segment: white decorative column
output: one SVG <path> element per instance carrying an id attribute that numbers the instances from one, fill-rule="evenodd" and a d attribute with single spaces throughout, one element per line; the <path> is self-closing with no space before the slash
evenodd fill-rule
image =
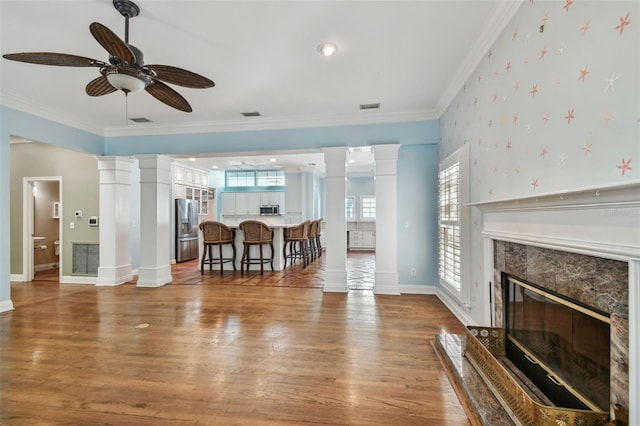
<path id="1" fill-rule="evenodd" d="M 391 294 L 396 295 L 400 294 L 398 281 L 397 248 L 397 164 L 399 144 L 391 144 L 387 145 L 375 145 L 373 149 L 375 161 L 375 185 L 376 207 L 376 267 L 374 293 L 381 294 Z"/>
<path id="2" fill-rule="evenodd" d="M 100 214 L 99 233 L 100 243 L 98 276 L 97 285 L 104 286 L 118 285 L 132 280 L 130 229 L 131 225 L 130 199 L 131 195 L 131 172 L 133 160 L 125 157 L 98 157 Z"/>
<path id="3" fill-rule="evenodd" d="M 324 292 L 348 292 L 346 265 L 346 226 L 345 209 L 346 183 L 345 179 L 346 175 L 345 170 L 347 147 L 332 147 L 323 149 L 326 173 L 325 182 L 325 192 L 326 204 L 325 209 L 327 230 L 325 239 L 326 243 L 326 262 Z"/>
<path id="4" fill-rule="evenodd" d="M 171 169 L 172 159 L 168 157 L 159 155 L 142 155 L 138 157 L 140 172 L 140 191 L 141 195 L 140 210 L 140 265 L 137 286 L 142 287 L 158 287 L 172 281 L 170 261 L 170 234 L 172 230 L 171 221 L 171 210 L 173 206 L 171 199 L 171 184 L 172 180 Z"/>

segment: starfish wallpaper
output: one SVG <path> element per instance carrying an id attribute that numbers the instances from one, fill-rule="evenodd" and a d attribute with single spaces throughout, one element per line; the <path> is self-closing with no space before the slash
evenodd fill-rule
<path id="1" fill-rule="evenodd" d="M 440 159 L 445 158 L 464 144 L 469 145 L 470 202 L 486 201 L 522 197 L 637 179 L 640 160 L 640 6 L 635 1 L 529 1 L 523 4 L 514 18 L 483 59 L 441 118 Z"/>
<path id="2" fill-rule="evenodd" d="M 466 145 L 470 204 L 540 196 L 585 188 L 639 181 L 640 166 L 640 9 L 638 1 L 531 1 L 524 2 L 514 17 L 480 62 L 440 119 L 439 160 L 447 158 Z M 474 289 L 470 294 L 469 311 L 474 318 L 482 318 L 482 301 L 476 300 L 483 278 L 483 260 L 482 214 L 477 207 L 470 209 L 468 279 Z"/>

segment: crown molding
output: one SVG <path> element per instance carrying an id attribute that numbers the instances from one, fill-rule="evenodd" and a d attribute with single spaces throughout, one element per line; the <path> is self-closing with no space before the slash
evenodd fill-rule
<path id="1" fill-rule="evenodd" d="M 521 6 L 525 0 L 505 0 L 497 3 L 485 25 L 483 30 L 476 39 L 476 41 L 471 47 L 461 66 L 444 91 L 436 104 L 435 114 L 439 119 L 449 105 L 477 67 L 487 51 L 488 51 Z"/>
<path id="2" fill-rule="evenodd" d="M 88 132 L 100 136 L 105 136 L 104 129 L 91 124 L 63 114 L 58 114 L 50 109 L 36 103 L 31 102 L 10 93 L 4 92 L 0 94 L 0 104 L 7 107 L 48 120 L 64 125 Z"/>
<path id="3" fill-rule="evenodd" d="M 255 117 L 239 120 L 229 120 L 214 122 L 197 122 L 185 124 L 181 123 L 168 125 L 148 124 L 138 124 L 119 127 L 113 127 L 105 129 L 105 137 L 137 136 L 208 133 L 212 133 L 290 129 L 371 124 L 423 121 L 437 119 L 434 110 L 423 110 L 398 113 L 384 113 L 366 112 L 350 114 L 332 115 L 312 117 L 293 117 L 275 118 Z"/>

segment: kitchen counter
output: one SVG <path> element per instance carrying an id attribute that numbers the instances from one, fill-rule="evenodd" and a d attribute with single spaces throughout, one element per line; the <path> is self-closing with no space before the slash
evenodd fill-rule
<path id="1" fill-rule="evenodd" d="M 274 271 L 279 271 L 283 269 L 284 265 L 283 249 L 284 239 L 284 229 L 294 225 L 281 223 L 279 224 L 270 224 L 265 221 L 262 221 L 272 228 L 274 233 L 273 240 L 274 253 L 273 264 Z M 228 226 L 235 230 L 235 238 L 234 245 L 236 248 L 236 258 L 235 265 L 238 271 L 240 271 L 240 262 L 242 258 L 242 254 L 244 249 L 243 240 L 244 238 L 243 233 L 239 228 L 239 224 L 224 223 Z M 232 248 L 228 245 L 223 246 L 223 257 L 232 257 Z M 251 252 L 252 258 L 259 258 L 259 246 L 251 246 Z M 223 265 L 225 270 L 233 270 L 233 266 L 228 262 Z M 269 249 L 267 244 L 263 249 L 263 254 L 268 255 Z M 259 271 L 259 265 L 252 265 L 251 271 Z M 213 256 L 218 257 L 218 249 L 214 248 Z M 268 264 L 265 267 L 265 273 L 271 270 Z M 219 265 L 213 265 L 214 270 L 219 269 Z"/>

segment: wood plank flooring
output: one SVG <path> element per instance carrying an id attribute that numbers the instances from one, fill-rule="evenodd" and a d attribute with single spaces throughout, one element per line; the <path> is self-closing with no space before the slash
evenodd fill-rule
<path id="1" fill-rule="evenodd" d="M 435 296 L 411 295 L 381 296 L 367 290 L 352 291 L 347 294 L 323 293 L 322 288 L 323 258 L 304 269 L 298 264 L 282 273 L 251 274 L 207 272 L 201 277 L 196 261 L 173 266 L 174 283 L 158 288 L 137 288 L 133 282 L 116 287 L 97 287 L 90 285 L 63 285 L 47 281 L 12 284 L 12 297 L 16 310 L 0 314 L 0 424 L 5 425 L 272 425 L 284 424 L 339 425 L 469 425 L 466 415 L 428 341 L 439 331 L 461 332 L 463 327 Z"/>

